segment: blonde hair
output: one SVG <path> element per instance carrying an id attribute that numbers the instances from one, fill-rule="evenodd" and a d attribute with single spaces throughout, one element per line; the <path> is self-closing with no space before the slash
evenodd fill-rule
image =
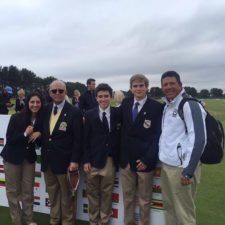
<path id="1" fill-rule="evenodd" d="M 77 89 L 75 89 L 73 93 L 75 94 L 73 95 L 79 98 L 80 96 L 81 95 L 79 90 Z"/>
<path id="2" fill-rule="evenodd" d="M 22 88 L 17 91 L 17 95 L 19 96 L 23 95 L 21 96 L 25 96 L 25 92 L 23 88 Z"/>
<path id="3" fill-rule="evenodd" d="M 120 105 L 125 96 L 123 92 L 119 90 L 118 90 L 114 92 L 113 98 L 118 106 L 119 105 Z"/>

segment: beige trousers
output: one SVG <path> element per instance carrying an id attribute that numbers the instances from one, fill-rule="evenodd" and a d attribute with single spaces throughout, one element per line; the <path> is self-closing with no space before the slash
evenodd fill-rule
<path id="1" fill-rule="evenodd" d="M 65 225 L 74 225 L 75 221 L 74 214 L 75 216 L 75 204 L 73 200 L 72 194 L 70 190 L 69 185 L 66 174 L 58 175 L 53 174 L 50 168 L 48 168 L 48 169 L 45 173 L 44 171 L 44 176 L 48 194 L 49 194 L 50 206 L 50 224 L 52 225 L 56 225 L 60 224 Z"/>
<path id="2" fill-rule="evenodd" d="M 112 205 L 112 193 L 114 184 L 115 172 L 115 167 L 114 165 L 111 157 L 108 157 L 107 160 L 105 167 L 101 169 L 93 168 L 92 166 L 91 172 L 86 174 L 86 191 L 88 199 L 89 205 L 89 217 L 90 225 L 109 225 L 110 215 L 111 217 L 112 211 L 111 213 Z"/>
<path id="3" fill-rule="evenodd" d="M 149 225 L 150 209 L 152 191 L 153 173 L 154 172 L 134 172 L 132 171 L 128 168 L 124 169 L 121 169 L 122 187 L 123 191 L 124 211 L 124 224 L 127 225 L 136 225 L 135 220 L 134 214 L 135 210 L 135 202 L 136 194 L 137 194 L 140 210 L 140 220 L 139 225 Z"/>
<path id="4" fill-rule="evenodd" d="M 195 205 L 194 201 L 197 190 L 197 184 L 201 183 L 200 182 L 201 168 L 200 164 L 197 168 L 192 179 L 192 184 L 188 185 L 181 185 L 180 179 L 183 168 L 171 166 L 167 165 L 163 163 L 162 166 L 161 177 L 161 181 L 163 200 L 164 207 L 166 211 L 165 213 L 166 221 L 166 225 L 196 225 L 196 220 Z"/>
<path id="5" fill-rule="evenodd" d="M 28 224 L 33 222 L 33 191 L 35 171 L 35 163 L 32 164 L 24 160 L 22 164 L 18 165 L 12 164 L 8 162 L 4 161 L 4 165 L 6 185 L 6 193 L 9 205 L 10 216 L 12 221 L 12 225 L 17 225 Z M 22 209 L 19 203 L 20 201 L 22 204 Z"/>

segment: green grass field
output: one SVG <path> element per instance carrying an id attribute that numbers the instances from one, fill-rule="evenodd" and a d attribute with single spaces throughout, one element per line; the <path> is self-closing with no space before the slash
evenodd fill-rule
<path id="1" fill-rule="evenodd" d="M 225 177 L 225 160 L 221 164 L 215 165 L 202 165 L 202 176 L 201 183 L 199 187 L 196 201 L 197 215 L 197 225 L 224 225 L 225 223 Z M 225 128 L 225 102 L 224 98 L 219 100 L 205 100 L 206 106 L 207 109 L 222 122 Z M 10 220 L 9 216 L 8 209 L 0 206 L 0 225 L 10 225 Z M 45 214 L 35 213 L 35 219 L 39 225 L 47 225 L 49 221 L 49 217 Z M 84 225 L 88 223 L 78 221 L 77 225 Z"/>

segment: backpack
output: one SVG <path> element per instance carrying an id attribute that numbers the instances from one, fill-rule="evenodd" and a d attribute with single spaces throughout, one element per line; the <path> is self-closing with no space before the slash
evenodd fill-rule
<path id="1" fill-rule="evenodd" d="M 205 120 L 207 137 L 206 144 L 201 157 L 200 161 L 205 164 L 216 164 L 221 162 L 223 158 L 224 152 L 224 130 L 221 122 L 213 117 L 206 109 L 206 116 Z M 183 109 L 183 105 L 188 101 L 195 101 L 201 104 L 202 106 L 202 103 L 198 100 L 194 98 L 188 97 L 184 97 L 181 101 L 178 107 L 178 113 L 180 117 L 184 122 L 186 131 L 187 131 L 186 124 L 184 120 Z M 205 110 L 204 106 L 203 107 Z"/>

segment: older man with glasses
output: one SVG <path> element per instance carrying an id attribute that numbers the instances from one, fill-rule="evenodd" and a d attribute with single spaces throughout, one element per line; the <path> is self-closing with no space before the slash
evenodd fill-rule
<path id="1" fill-rule="evenodd" d="M 55 80 L 50 84 L 49 93 L 53 101 L 53 102 L 46 105 L 44 111 L 42 142 L 42 163 L 41 168 L 44 173 L 44 175 L 50 202 L 50 225 L 74 225 L 75 221 L 74 217 L 72 196 L 67 178 L 67 172 L 70 171 L 70 172 L 78 170 L 78 169 L 82 147 L 82 115 L 80 110 L 65 101 L 66 91 L 65 83 L 59 80 Z"/>

